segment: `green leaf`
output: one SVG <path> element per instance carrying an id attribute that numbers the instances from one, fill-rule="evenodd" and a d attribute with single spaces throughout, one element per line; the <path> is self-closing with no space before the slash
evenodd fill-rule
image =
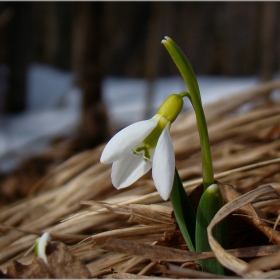
<path id="1" fill-rule="evenodd" d="M 204 192 L 200 200 L 197 212 L 196 229 L 196 251 L 200 252 L 204 252 L 211 251 L 211 249 L 208 241 L 207 228 L 209 224 L 215 215 L 224 204 L 222 196 L 218 184 L 211 184 Z M 228 228 L 226 219 L 214 228 L 213 233 L 215 238 L 224 248 L 228 248 Z M 197 261 L 210 272 L 216 274 L 225 275 L 225 271 L 221 264 L 215 259 L 211 259 L 209 260 L 203 260 Z"/>
<path id="2" fill-rule="evenodd" d="M 183 186 L 177 170 L 175 167 L 175 172 L 173 186 L 171 193 L 170 199 L 172 203 L 175 215 L 177 221 L 182 234 L 190 251 L 195 251 L 194 245 L 195 243 L 195 228 L 196 218 L 195 213 L 188 197 Z"/>

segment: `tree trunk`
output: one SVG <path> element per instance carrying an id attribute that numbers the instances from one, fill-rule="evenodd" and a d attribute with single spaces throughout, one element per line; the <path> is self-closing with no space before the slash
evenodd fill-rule
<path id="1" fill-rule="evenodd" d="M 26 99 L 27 75 L 28 65 L 30 61 L 32 32 L 32 3 L 26 2 L 22 3 L 20 2 L 10 3 L 14 13 L 14 16 L 11 22 L 8 26 L 8 64 L 10 73 L 9 76 L 9 88 L 4 103 L 4 111 L 8 113 L 18 113 L 23 111 L 26 107 Z"/>
<path id="2" fill-rule="evenodd" d="M 77 4 L 78 10 L 78 15 L 74 27 L 73 56 L 73 67 L 76 77 L 76 82 L 81 89 L 83 98 L 82 109 L 82 139 L 87 147 L 92 147 L 107 140 L 108 136 L 108 126 L 106 110 L 101 99 L 101 86 L 103 75 L 102 62 L 100 59 L 100 54 L 102 50 L 102 23 L 103 3 L 82 2 L 82 3 Z"/>

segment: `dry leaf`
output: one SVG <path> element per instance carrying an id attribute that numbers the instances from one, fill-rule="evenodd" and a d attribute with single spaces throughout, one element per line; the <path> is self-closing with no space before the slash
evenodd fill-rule
<path id="1" fill-rule="evenodd" d="M 267 270 L 280 267 L 280 251 L 278 251 L 278 252 L 269 256 L 257 259 L 254 260 L 250 262 L 248 268 L 247 267 L 247 272 L 249 272 L 256 269 Z"/>
<path id="2" fill-rule="evenodd" d="M 91 274 L 83 262 L 77 257 L 71 254 L 70 252 L 64 244 L 60 242 L 51 242 L 51 246 L 46 248 L 46 255 L 47 255 L 49 271 L 50 271 L 54 278 L 91 278 Z"/>
<path id="3" fill-rule="evenodd" d="M 166 264 L 168 270 L 164 273 L 186 278 L 190 278 L 194 279 L 196 278 L 203 279 L 201 278 L 212 279 L 217 279 L 221 278 L 222 279 L 224 278 L 229 279 L 230 277 L 218 275 L 210 273 L 198 271 L 192 269 L 184 268 L 171 264 Z"/>
<path id="4" fill-rule="evenodd" d="M 22 200 L 1 208 L 0 223 L 6 227 L 1 227 L 0 246 L 0 269 L 6 273 L 8 267 L 13 265 L 13 258 L 24 264 L 32 263 L 32 255 L 22 256 L 34 243 L 35 238 L 43 232 L 47 231 L 69 245 L 69 250 L 76 256 L 85 261 L 91 273 L 98 276 L 112 269 L 125 271 L 129 266 L 134 275 L 149 268 L 150 262 L 137 262 L 135 256 L 119 253 L 109 253 L 99 248 L 92 251 L 90 242 L 77 243 L 89 236 L 103 233 L 113 231 L 123 229 L 122 233 L 138 224 L 142 226 L 172 225 L 174 217 L 170 216 L 171 206 L 170 202 L 162 202 L 154 186 L 150 172 L 127 189 L 117 190 L 112 186 L 110 175 L 112 166 L 101 164 L 99 160 L 104 144 L 96 148 L 76 155 L 46 175 L 35 185 L 30 187 L 32 195 Z M 280 87 L 280 81 L 276 80 L 218 101 L 204 107 L 208 126 L 215 177 L 235 186 L 238 192 L 245 193 L 260 186 L 269 184 L 280 190 L 280 147 L 278 128 L 280 121 L 280 104 L 269 102 L 257 107 L 254 99 L 266 96 L 268 92 Z M 192 110 L 181 115 L 170 129 L 176 155 L 176 165 L 187 193 L 201 183 L 201 156 L 195 115 Z M 272 226 L 260 222 L 258 209 L 264 209 L 273 223 L 279 214 L 279 201 L 266 200 L 248 207 L 244 204 L 248 221 L 255 226 L 250 233 L 262 235 L 263 231 L 269 239 Z M 134 236 L 120 237 L 124 240 L 129 239 L 139 244 L 147 241 L 151 244 L 158 244 L 173 248 L 185 248 L 177 230 L 163 231 L 156 233 L 149 232 L 145 235 L 139 235 L 132 229 Z M 226 251 L 238 258 L 267 256 L 279 250 L 278 246 L 256 246 L 264 243 L 255 243 L 256 247 Z M 100 205 L 82 205 L 81 201 L 99 201 L 116 210 L 120 206 L 121 211 L 112 212 Z M 166 266 L 158 264 L 149 271 L 155 275 L 172 276 L 165 274 Z M 277 277 L 278 270 L 265 273 L 265 277 Z M 276 228 L 273 243 L 278 244 L 278 233 Z M 236 240 L 244 238 L 239 231 L 235 236 Z M 251 109 L 247 112 L 242 111 L 243 105 Z M 161 207 L 157 208 L 149 207 L 150 203 Z M 169 207 L 166 212 L 161 205 Z M 56 149 L 47 155 L 57 153 Z M 172 252 L 165 252 L 169 258 Z M 111 274 L 103 277 L 113 277 Z M 127 221 L 131 216 L 131 222 Z"/>
<path id="5" fill-rule="evenodd" d="M 112 278 L 117 279 L 163 279 L 161 278 L 156 277 L 152 277 L 141 275 L 137 275 L 129 273 L 125 273 L 119 272 L 121 273 L 114 273 L 112 276 Z"/>
<path id="6" fill-rule="evenodd" d="M 201 260 L 206 259 L 215 258 L 215 254 L 212 252 L 193 252 L 157 245 L 149 245 L 131 241 L 121 240 L 113 238 L 109 238 L 104 244 L 102 248 L 109 251 L 132 255 L 136 255 L 153 260 L 175 262 L 183 263 L 188 262 L 192 262 L 196 260 Z M 277 252 L 280 250 L 280 246 L 258 246 L 246 248 L 231 249 L 226 251 L 236 257 L 241 258 L 248 258 L 266 256 Z"/>
<path id="7" fill-rule="evenodd" d="M 136 236 L 140 237 L 149 236 L 150 234 L 151 238 L 153 235 L 160 234 L 160 237 L 166 231 L 175 231 L 176 227 L 176 225 L 169 224 L 171 225 L 165 225 L 145 226 L 136 226 L 128 228 L 118 229 L 109 231 L 92 236 L 92 241 L 97 243 L 99 244 L 105 242 L 108 238 L 112 237 L 117 238 L 125 238 L 130 237 L 135 238 Z"/>
<path id="8" fill-rule="evenodd" d="M 175 217 L 174 219 L 173 211 L 172 207 L 170 207 L 159 205 L 141 205 L 131 204 L 133 205 L 129 205 L 129 206 L 131 210 L 131 216 L 129 220 L 131 222 L 148 225 L 161 224 L 175 224 L 176 222 Z"/>
<path id="9" fill-rule="evenodd" d="M 34 257 L 31 264 L 24 265 L 19 262 L 15 261 L 8 267 L 6 275 L 11 278 L 58 278 L 62 279 L 77 278 L 91 278 L 91 274 L 85 265 L 77 257 L 72 255 L 64 244 L 60 242 L 52 242 L 46 246 L 46 254 L 48 262 L 48 265 L 45 264 L 41 258 Z"/>
<path id="10" fill-rule="evenodd" d="M 258 209 L 253 206 L 249 203 L 237 209 L 236 209 L 235 213 L 245 215 L 243 218 L 251 224 L 260 231 L 264 233 L 273 244 L 280 245 L 280 232 L 274 230 L 269 223 L 265 222 L 265 219 L 267 219 L 266 215 Z M 225 202 L 231 201 L 241 196 L 241 194 L 237 192 L 235 188 L 227 184 L 221 184 L 219 181 L 218 183 L 221 190 Z M 273 188 L 274 192 L 268 193 L 268 197 L 263 197 L 259 196 L 259 199 L 267 199 L 267 200 L 275 198 L 279 198 L 279 193 Z"/>
<path id="11" fill-rule="evenodd" d="M 15 278 L 24 279 L 31 278 L 29 279 L 40 278 L 53 278 L 50 273 L 48 268 L 46 266 L 42 259 L 34 258 L 31 264 L 28 265 L 24 265 L 14 260 L 10 266 L 8 267 L 7 272 L 6 274 L 7 278 Z"/>
<path id="12" fill-rule="evenodd" d="M 209 241 L 211 248 L 215 254 L 220 263 L 227 268 L 235 273 L 244 277 L 255 277 L 261 274 L 262 272 L 258 270 L 251 271 L 247 273 L 248 269 L 248 264 L 240 259 L 235 257 L 222 248 L 214 238 L 212 234 L 212 231 L 215 225 L 217 224 L 231 213 L 249 203 L 256 201 L 258 197 L 269 194 L 279 196 L 278 192 L 270 186 L 265 186 L 252 191 L 251 191 L 230 201 L 219 210 L 207 228 Z"/>

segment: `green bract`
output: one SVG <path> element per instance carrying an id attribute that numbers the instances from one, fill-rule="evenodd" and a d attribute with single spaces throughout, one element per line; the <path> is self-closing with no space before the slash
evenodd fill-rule
<path id="1" fill-rule="evenodd" d="M 212 184 L 205 190 L 200 200 L 197 212 L 196 231 L 196 250 L 202 252 L 211 251 L 211 249 L 208 240 L 208 235 L 206 230 L 211 221 L 215 215 L 224 204 L 222 196 L 218 184 Z M 225 274 L 224 269 L 219 262 L 215 258 L 210 260 L 200 260 L 199 263 L 210 272 L 218 274 Z M 228 233 L 226 224 L 224 222 L 217 225 L 214 229 L 214 235 L 217 240 L 224 245 L 227 239 Z"/>

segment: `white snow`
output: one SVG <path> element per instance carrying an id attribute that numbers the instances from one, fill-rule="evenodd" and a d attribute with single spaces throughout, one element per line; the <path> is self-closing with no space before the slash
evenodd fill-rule
<path id="1" fill-rule="evenodd" d="M 61 136 L 66 135 L 75 129 L 79 123 L 81 115 L 81 98 L 80 89 L 73 84 L 73 73 L 64 72 L 44 65 L 33 64 L 28 71 L 27 90 L 28 94 L 27 101 L 27 109 L 24 113 L 13 115 L 7 115 L 1 114 L 0 125 L 0 172 L 5 172 L 10 170 L 23 160 L 32 154 L 36 154 L 47 148 L 50 140 L 57 136 Z"/>
<path id="2" fill-rule="evenodd" d="M 125 126 L 145 118 L 145 106 L 146 95 L 149 85 L 147 81 L 143 79 L 133 79 L 109 77 L 104 80 L 103 87 L 103 99 L 109 111 L 109 115 L 116 125 L 121 126 Z M 197 78 L 202 98 L 203 104 L 205 104 L 213 102 L 224 96 L 240 92 L 242 90 L 256 86 L 259 80 L 255 77 L 237 78 L 226 77 L 198 76 Z M 169 77 L 159 78 L 153 82 L 150 86 L 152 94 L 152 104 L 150 105 L 154 114 L 163 101 L 172 93 L 178 93 L 187 90 L 184 81 L 179 75 L 178 77 Z M 185 107 L 191 106 L 185 101 Z"/>

